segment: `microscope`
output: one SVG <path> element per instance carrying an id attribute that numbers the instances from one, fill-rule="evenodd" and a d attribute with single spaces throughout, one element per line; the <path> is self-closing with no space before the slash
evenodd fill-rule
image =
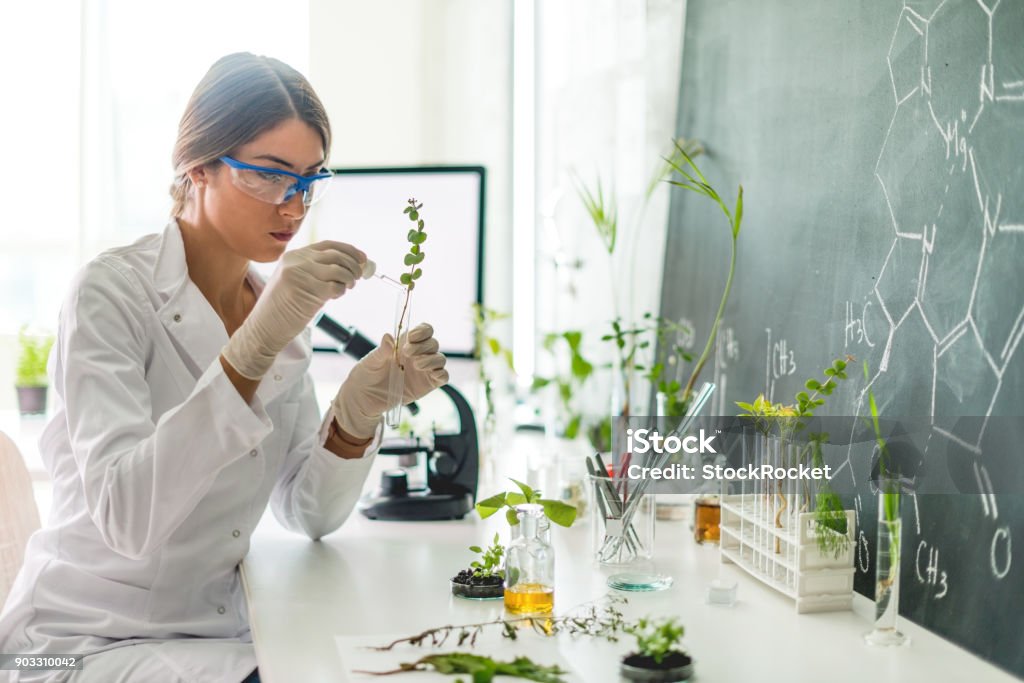
<path id="1" fill-rule="evenodd" d="M 453 403 L 459 418 L 459 431 L 454 433 L 439 433 L 435 430 L 430 438 L 385 438 L 378 452 L 380 456 L 398 456 L 398 467 L 382 471 L 379 487 L 359 501 L 356 508 L 369 519 L 395 521 L 460 519 L 473 509 L 477 492 L 479 457 L 479 445 L 474 416 L 470 404 L 460 392 L 449 384 L 438 387 Z M 372 342 L 352 328 L 347 328 L 323 314 L 316 323 L 318 327 L 343 345 L 339 350 L 360 359 L 376 347 Z M 410 403 L 407 407 L 415 416 L 420 409 L 415 403 Z M 424 482 L 414 474 L 424 469 L 426 473 Z"/>

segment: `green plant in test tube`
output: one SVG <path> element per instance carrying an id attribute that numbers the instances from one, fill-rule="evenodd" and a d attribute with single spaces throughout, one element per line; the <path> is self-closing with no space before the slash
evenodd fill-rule
<path id="1" fill-rule="evenodd" d="M 404 393 L 404 367 L 401 362 L 401 354 L 402 334 L 408 324 L 411 293 L 422 274 L 421 265 L 426 255 L 421 248 L 427 237 L 424 227 L 424 222 L 419 213 L 424 205 L 411 198 L 403 211 L 414 225 L 407 233 L 407 241 L 410 245 L 409 251 L 404 257 L 404 263 L 410 270 L 401 274 L 399 280 L 404 289 L 404 293 L 395 326 L 394 338 L 393 363 L 389 379 L 388 394 L 388 409 L 386 413 L 386 424 L 390 427 L 398 427 Z"/>
<path id="2" fill-rule="evenodd" d="M 402 330 L 412 291 L 423 274 L 420 265 L 424 261 L 425 253 L 421 246 L 426 240 L 425 224 L 419 213 L 424 204 L 416 202 L 415 198 L 410 198 L 404 212 L 415 225 L 414 229 L 410 228 L 407 234 L 407 240 L 410 244 L 409 253 L 404 256 L 404 265 L 408 267 L 408 271 L 400 275 L 400 283 L 405 286 L 405 294 L 402 311 L 399 317 L 395 349 L 395 362 L 399 360 L 399 347 L 398 343 Z"/>

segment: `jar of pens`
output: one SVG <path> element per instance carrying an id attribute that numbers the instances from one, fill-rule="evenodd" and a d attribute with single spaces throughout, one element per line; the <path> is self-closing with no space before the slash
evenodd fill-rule
<path id="1" fill-rule="evenodd" d="M 634 462 L 633 453 L 623 448 L 618 458 L 596 454 L 587 459 L 588 483 L 593 496 L 594 510 L 591 516 L 592 544 L 595 561 L 601 566 L 615 569 L 619 572 L 608 577 L 608 585 L 613 588 L 630 591 L 648 591 L 661 590 L 671 585 L 672 578 L 655 571 L 653 556 L 656 514 L 654 492 L 649 488 L 653 479 L 630 477 L 630 466 L 634 464 L 658 469 L 666 465 L 669 455 L 657 454 L 640 462 Z M 672 434 L 677 436 L 686 432 L 714 390 L 714 384 L 705 383 L 692 402 L 689 410 Z"/>
<path id="2" fill-rule="evenodd" d="M 595 561 L 602 565 L 615 566 L 627 566 L 652 557 L 654 534 L 654 498 L 644 494 L 637 481 L 631 481 L 627 474 L 630 461 L 629 453 L 623 456 L 617 469 L 600 454 L 593 454 L 587 464 L 589 486 L 596 508 L 591 525 L 592 545 Z"/>

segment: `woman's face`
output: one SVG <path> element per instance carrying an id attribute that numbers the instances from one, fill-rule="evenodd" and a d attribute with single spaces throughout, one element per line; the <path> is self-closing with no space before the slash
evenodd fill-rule
<path id="1" fill-rule="evenodd" d="M 297 232 L 307 210 L 302 201 L 302 193 L 298 192 L 283 204 L 275 205 L 252 197 L 233 184 L 230 170 L 221 162 L 214 163 L 193 173 L 193 183 L 202 183 L 197 196 L 203 215 L 229 249 L 251 261 L 268 262 L 278 259 L 285 250 L 288 242 Z M 298 119 L 289 119 L 268 130 L 234 151 L 230 156 L 240 162 L 284 170 L 305 176 L 318 172 L 324 164 L 324 151 L 320 135 L 312 126 Z"/>

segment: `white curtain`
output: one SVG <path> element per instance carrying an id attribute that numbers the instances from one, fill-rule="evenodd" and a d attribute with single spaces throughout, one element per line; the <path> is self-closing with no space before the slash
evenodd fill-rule
<path id="1" fill-rule="evenodd" d="M 610 361 L 610 345 L 599 338 L 610 331 L 609 321 L 616 315 L 636 320 L 646 311 L 658 314 L 668 205 L 667 186 L 652 196 L 642 221 L 636 218 L 651 176 L 662 155 L 670 151 L 675 132 L 685 0 L 568 0 L 537 4 L 537 163 L 538 255 L 537 317 L 539 334 L 570 329 L 584 329 L 584 352 L 591 360 Z M 615 256 L 611 262 L 578 195 L 576 178 L 593 190 L 600 177 L 604 193 L 618 206 L 619 226 Z M 552 369 L 545 366 L 545 353 L 538 356 L 538 369 L 543 376 Z M 608 406 L 603 404 L 589 407 L 601 414 Z M 607 400 L 606 391 L 593 392 Z"/>

